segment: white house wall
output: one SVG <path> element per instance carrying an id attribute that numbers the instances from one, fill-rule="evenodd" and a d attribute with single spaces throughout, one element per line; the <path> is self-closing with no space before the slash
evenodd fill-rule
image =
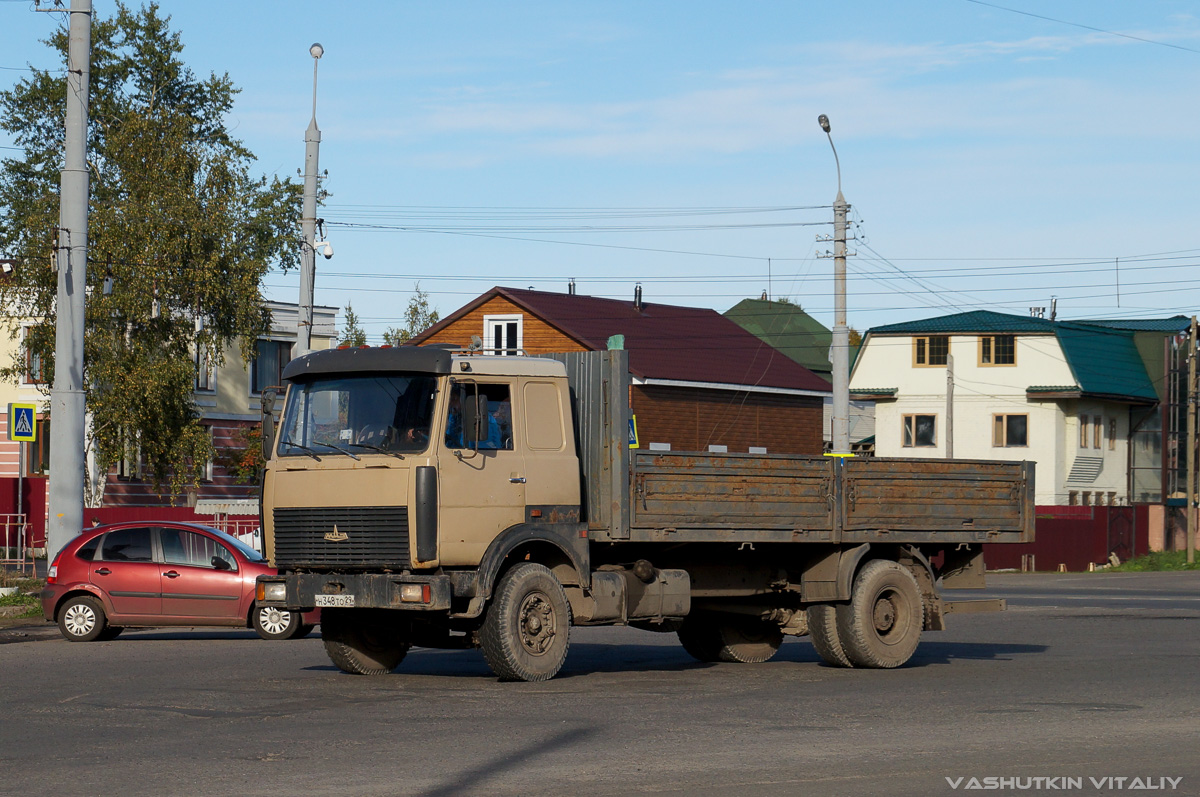
<path id="1" fill-rule="evenodd" d="M 1124 405 L 1090 402 L 1027 399 L 1028 386 L 1072 386 L 1076 383 L 1055 336 L 1016 335 L 1016 364 L 1011 366 L 979 366 L 978 335 L 950 336 L 950 355 L 953 359 L 954 387 L 953 428 L 955 458 L 1036 462 L 1035 503 L 1044 505 L 1067 504 L 1071 490 L 1106 494 L 1113 491 L 1121 499 L 1125 499 L 1128 413 Z M 884 457 L 940 458 L 946 456 L 946 367 L 919 367 L 913 365 L 913 336 L 871 336 L 857 358 L 850 389 L 896 389 L 896 400 L 876 403 L 876 455 Z M 995 447 L 991 442 L 995 414 L 1028 414 L 1028 447 Z M 1101 449 L 1080 450 L 1078 412 L 1117 420 L 1117 433 L 1115 449 L 1108 450 L 1106 421 Z M 932 447 L 904 447 L 903 442 L 903 415 L 936 415 L 936 445 Z M 1066 479 L 1079 453 L 1103 458 L 1101 473 L 1093 483 L 1067 486 Z"/>

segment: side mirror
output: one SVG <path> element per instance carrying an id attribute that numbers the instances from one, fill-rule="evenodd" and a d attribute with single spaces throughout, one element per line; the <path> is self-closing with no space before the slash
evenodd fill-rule
<path id="1" fill-rule="evenodd" d="M 263 391 L 260 398 L 261 416 L 261 449 L 262 459 L 264 463 L 270 459 L 274 448 L 275 425 L 274 420 L 274 407 L 278 392 L 272 388 Z"/>
<path id="2" fill-rule="evenodd" d="M 487 439 L 487 397 L 476 394 L 464 396 L 462 403 L 463 442 L 469 446 Z"/>
<path id="3" fill-rule="evenodd" d="M 218 556 L 213 556 L 211 560 L 211 564 L 215 569 L 223 571 L 228 571 L 233 569 L 231 564 L 223 558 Z"/>

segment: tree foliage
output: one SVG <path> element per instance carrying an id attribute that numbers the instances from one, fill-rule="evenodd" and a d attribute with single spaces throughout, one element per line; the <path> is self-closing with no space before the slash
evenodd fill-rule
<path id="1" fill-rule="evenodd" d="M 430 326 L 438 322 L 439 315 L 436 309 L 431 307 L 428 293 L 420 289 L 420 285 L 417 282 L 414 286 L 414 293 L 407 306 L 404 317 L 404 326 L 400 328 L 389 328 L 383 335 L 384 344 L 396 346 L 402 345 Z"/>
<path id="2" fill-rule="evenodd" d="M 367 337 L 359 322 L 357 315 L 353 310 L 349 302 L 345 309 L 345 324 L 342 332 L 338 340 L 338 345 L 345 345 L 357 347 L 367 345 Z"/>
<path id="3" fill-rule="evenodd" d="M 299 187 L 290 181 L 253 176 L 253 155 L 229 133 L 224 122 L 238 91 L 227 74 L 198 78 L 182 61 L 183 44 L 155 3 L 136 11 L 118 2 L 116 16 L 93 22 L 88 147 L 90 171 L 88 293 L 86 306 L 84 383 L 94 445 L 102 471 L 115 461 L 138 453 L 152 482 L 176 492 L 196 483 L 213 449 L 192 397 L 198 348 L 219 363 L 227 346 L 238 339 L 244 362 L 269 323 L 260 292 L 261 280 L 272 266 L 289 269 L 298 262 Z M 37 70 L 0 95 L 0 127 L 12 134 L 22 154 L 4 159 L 0 182 L 0 250 L 19 262 L 12 280 L 0 285 L 12 332 L 23 319 L 40 321 L 47 334 L 28 335 L 25 345 L 42 361 L 47 386 L 53 379 L 57 274 L 49 267 L 58 221 L 59 170 L 63 161 L 66 83 L 64 70 Z M 67 60 L 68 34 L 63 27 L 44 42 Z M 2 375 L 13 379 L 23 368 L 24 352 Z M 99 290 L 107 275 L 113 277 L 111 296 Z"/>

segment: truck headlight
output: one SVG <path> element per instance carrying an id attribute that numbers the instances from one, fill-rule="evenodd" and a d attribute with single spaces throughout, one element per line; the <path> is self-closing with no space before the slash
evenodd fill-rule
<path id="1" fill-rule="evenodd" d="M 281 602 L 286 602 L 286 584 L 282 583 L 258 582 L 256 599 L 260 601 Z"/>

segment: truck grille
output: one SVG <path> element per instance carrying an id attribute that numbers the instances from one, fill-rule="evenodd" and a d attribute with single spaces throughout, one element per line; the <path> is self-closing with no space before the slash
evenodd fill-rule
<path id="1" fill-rule="evenodd" d="M 275 567 L 282 568 L 310 567 L 319 568 L 410 568 L 408 507 L 340 507 L 336 508 L 290 508 L 273 510 Z"/>

